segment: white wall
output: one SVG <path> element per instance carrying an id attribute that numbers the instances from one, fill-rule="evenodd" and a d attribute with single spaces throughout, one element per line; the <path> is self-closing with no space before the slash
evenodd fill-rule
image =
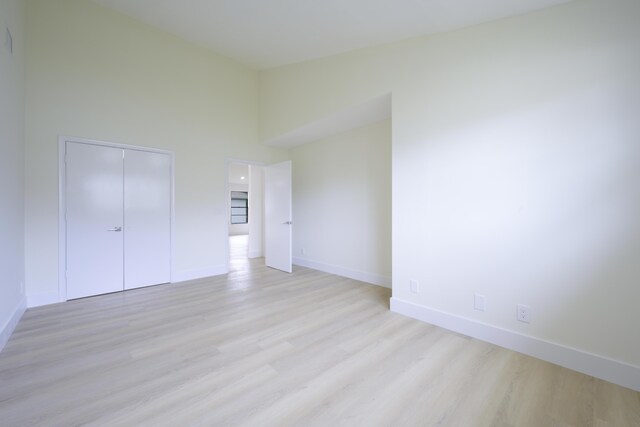
<path id="1" fill-rule="evenodd" d="M 21 0 L 0 0 L 0 237 L 0 351 L 4 346 L 25 308 L 23 236 L 24 228 L 24 197 L 23 182 L 24 160 L 24 4 Z M 7 27 L 11 33 L 13 41 L 13 54 L 10 53 L 6 36 Z"/>
<path id="2" fill-rule="evenodd" d="M 293 165 L 293 250 L 295 263 L 390 287 L 391 283 L 391 120 L 380 122 L 291 149 L 290 154 Z"/>
<path id="3" fill-rule="evenodd" d="M 430 36 L 261 72 L 261 133 L 265 140 L 389 91 L 393 92 L 393 298 L 428 312 L 465 322 L 476 322 L 542 343 L 554 343 L 598 356 L 600 361 L 615 360 L 633 377 L 628 384 L 640 387 L 640 341 L 638 337 L 640 289 L 640 107 L 640 2 L 629 0 L 585 0 L 454 32 Z M 517 303 L 532 306 L 531 324 L 516 322 Z M 487 311 L 473 310 L 473 295 L 477 292 L 487 296 Z M 409 292 L 409 279 L 420 280 L 420 294 Z"/>
<path id="4" fill-rule="evenodd" d="M 28 3 L 26 175 L 26 285 L 31 304 L 56 302 L 58 288 L 57 141 L 59 134 L 174 150 L 176 164 L 175 281 L 226 272 L 228 225 L 225 158 L 239 158 L 264 162 L 276 162 L 287 158 L 287 152 L 258 144 L 257 131 L 257 73 L 237 63 L 190 44 L 178 38 L 87 1 L 79 0 L 33 0 Z"/>
<path id="5" fill-rule="evenodd" d="M 245 235 L 249 234 L 249 224 L 230 224 L 230 213 L 229 211 L 227 220 L 229 224 L 229 235 Z M 249 192 L 249 184 L 241 184 L 229 183 L 229 192 L 234 191 Z M 247 180 L 249 174 L 247 172 Z M 230 198 L 230 193 L 228 197 Z"/>

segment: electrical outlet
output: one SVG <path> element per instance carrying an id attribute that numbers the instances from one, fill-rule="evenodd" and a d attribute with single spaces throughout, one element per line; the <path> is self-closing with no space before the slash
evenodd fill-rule
<path id="1" fill-rule="evenodd" d="M 419 292 L 419 282 L 416 280 L 412 280 L 414 279 L 410 280 L 410 292 L 416 294 Z"/>
<path id="2" fill-rule="evenodd" d="M 530 315 L 531 315 L 529 306 L 521 304 L 517 304 L 517 320 L 521 322 L 528 323 L 530 323 Z"/>
<path id="3" fill-rule="evenodd" d="M 306 253 L 306 249 L 305 248 L 301 248 L 300 250 L 300 254 L 303 255 L 307 254 Z"/>
<path id="4" fill-rule="evenodd" d="M 475 294 L 474 297 L 474 308 L 479 311 L 485 311 L 486 307 L 486 297 L 483 295 L 479 294 Z"/>

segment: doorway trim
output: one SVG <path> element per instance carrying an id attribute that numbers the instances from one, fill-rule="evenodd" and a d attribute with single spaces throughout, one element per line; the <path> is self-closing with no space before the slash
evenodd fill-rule
<path id="1" fill-rule="evenodd" d="M 230 164 L 238 164 L 263 167 L 267 165 L 267 163 L 237 158 L 227 157 L 224 164 L 225 194 L 225 219 L 226 223 L 225 256 L 226 260 L 225 265 L 228 273 L 229 270 L 230 260 L 229 232 L 230 230 L 229 216 L 230 208 L 230 200 L 229 196 L 230 192 L 229 177 L 229 168 Z M 263 205 L 262 219 L 264 222 L 264 207 Z M 251 187 L 249 184 L 249 192 L 251 192 Z"/>
<path id="2" fill-rule="evenodd" d="M 175 155 L 172 151 L 132 145 L 61 135 L 58 139 L 58 194 L 59 198 L 58 209 L 58 302 L 62 302 L 67 301 L 66 256 L 66 143 L 69 142 L 148 152 L 164 154 L 169 155 L 171 164 L 170 215 L 170 281 L 173 282 L 175 267 L 175 189 Z"/>

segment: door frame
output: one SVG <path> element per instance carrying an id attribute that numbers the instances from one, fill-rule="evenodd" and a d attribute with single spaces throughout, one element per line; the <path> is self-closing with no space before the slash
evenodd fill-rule
<path id="1" fill-rule="evenodd" d="M 110 142 L 70 136 L 59 136 L 58 141 L 58 193 L 59 199 L 58 208 L 58 298 L 59 302 L 67 301 L 66 258 L 66 143 L 69 142 L 133 150 L 156 153 L 165 154 L 170 156 L 171 172 L 170 207 L 170 281 L 173 282 L 175 262 L 175 235 L 175 155 L 172 151 L 140 146 Z"/>
<path id="2" fill-rule="evenodd" d="M 230 204 L 229 165 L 232 164 L 241 164 L 249 166 L 257 166 L 262 167 L 266 166 L 266 163 L 262 162 L 243 159 L 227 157 L 224 164 L 225 202 L 226 239 L 225 240 L 225 257 L 226 261 L 225 263 L 226 271 L 229 272 L 230 258 L 229 233 L 230 225 L 229 220 Z M 264 222 L 264 212 L 262 212 L 262 219 Z M 251 191 L 251 187 L 249 184 L 249 191 Z"/>

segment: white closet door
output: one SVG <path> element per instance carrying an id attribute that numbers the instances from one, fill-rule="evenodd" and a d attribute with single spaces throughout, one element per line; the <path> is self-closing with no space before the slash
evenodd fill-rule
<path id="1" fill-rule="evenodd" d="M 126 149 L 124 160 L 124 237 L 124 289 L 130 289 L 170 282 L 171 244 L 170 226 L 171 212 L 171 157 L 167 154 L 148 152 Z"/>
<path id="2" fill-rule="evenodd" d="M 85 144 L 66 142 L 66 249 L 67 299 L 71 299 L 123 290 L 123 194 L 122 190 L 123 168 L 123 149 Z"/>

